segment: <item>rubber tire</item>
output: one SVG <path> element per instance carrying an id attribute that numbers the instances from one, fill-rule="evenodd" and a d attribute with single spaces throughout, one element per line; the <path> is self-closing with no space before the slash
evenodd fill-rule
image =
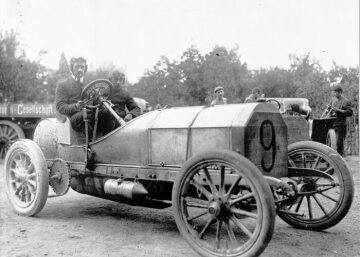
<path id="1" fill-rule="evenodd" d="M 284 214 L 279 213 L 279 217 L 287 223 L 293 227 L 308 230 L 312 230 L 319 231 L 327 229 L 334 226 L 338 223 L 345 217 L 349 210 L 351 206 L 353 200 L 354 194 L 354 184 L 352 176 L 350 172 L 350 168 L 345 161 L 336 151 L 329 147 L 323 144 L 317 142 L 309 141 L 301 141 L 292 144 L 288 146 L 288 151 L 289 155 L 293 152 L 302 149 L 309 149 L 317 151 L 327 156 L 333 161 L 335 170 L 339 173 L 342 179 L 344 187 L 343 190 L 344 192 L 340 201 L 341 201 L 335 212 L 332 213 L 329 218 L 321 222 L 313 223 L 299 221 L 298 219 L 294 219 L 294 216 L 290 215 Z"/>
<path id="2" fill-rule="evenodd" d="M 25 135 L 23 131 L 16 123 L 6 120 L 0 120 L 0 126 L 6 126 L 10 127 L 15 131 L 17 135 L 17 139 L 24 139 L 25 137 Z M 2 156 L 0 155 L 0 159 L 6 159 Z M 5 157 L 5 156 L 7 152 L 5 149 L 5 153 L 4 157 Z"/>
<path id="3" fill-rule="evenodd" d="M 329 129 L 327 134 L 326 141 L 326 145 L 330 147 L 336 151 L 337 151 L 337 141 L 336 134 L 334 129 Z"/>
<path id="4" fill-rule="evenodd" d="M 275 203 L 270 188 L 259 169 L 250 161 L 241 155 L 229 150 L 213 150 L 195 156 L 188 160 L 177 175 L 172 192 L 172 200 L 175 220 L 178 228 L 181 234 L 187 242 L 196 252 L 202 256 L 223 256 L 221 255 L 214 255 L 210 252 L 196 244 L 193 239 L 189 234 L 185 226 L 183 226 L 183 221 L 181 215 L 178 213 L 181 211 L 180 202 L 180 194 L 181 186 L 187 172 L 190 170 L 200 162 L 211 159 L 212 160 L 217 159 L 224 160 L 230 163 L 242 171 L 243 175 L 255 186 L 259 196 L 259 201 L 262 206 L 262 214 L 263 218 L 261 226 L 262 230 L 259 235 L 258 238 L 250 249 L 246 252 L 240 255 L 228 255 L 233 257 L 238 256 L 244 257 L 259 256 L 265 249 L 272 237 L 274 229 L 276 213 L 275 212 Z"/>
<path id="5" fill-rule="evenodd" d="M 13 144 L 10 148 L 4 162 L 4 177 L 6 193 L 10 203 L 17 214 L 24 216 L 33 216 L 40 212 L 43 208 L 46 202 L 48 194 L 49 186 L 49 178 L 47 164 L 44 156 L 41 150 L 37 144 L 31 140 L 27 139 L 21 139 Z M 9 193 L 11 193 L 8 187 L 9 173 L 7 172 L 10 167 L 9 166 L 13 156 L 14 152 L 19 150 L 24 152 L 30 157 L 31 161 L 34 165 L 34 169 L 37 174 L 37 183 L 36 194 L 31 204 L 27 207 L 22 207 L 17 205 L 13 200 Z"/>

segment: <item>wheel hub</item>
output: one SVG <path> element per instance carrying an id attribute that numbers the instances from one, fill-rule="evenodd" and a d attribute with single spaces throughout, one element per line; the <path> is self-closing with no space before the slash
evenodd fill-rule
<path id="1" fill-rule="evenodd" d="M 0 136 L 0 147 L 2 148 L 7 147 L 8 143 L 8 139 L 6 137 Z"/>
<path id="2" fill-rule="evenodd" d="M 315 191 L 317 189 L 317 185 L 315 181 L 309 179 L 303 182 L 306 182 L 301 186 L 301 190 L 299 191 L 306 192 Z"/>
<path id="3" fill-rule="evenodd" d="M 209 205 L 208 210 L 211 215 L 218 217 L 216 216 L 220 216 L 219 215 L 221 211 L 221 204 L 217 202 L 213 202 Z"/>

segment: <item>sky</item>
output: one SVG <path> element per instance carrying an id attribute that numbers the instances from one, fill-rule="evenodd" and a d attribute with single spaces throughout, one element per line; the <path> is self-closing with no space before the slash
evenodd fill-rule
<path id="1" fill-rule="evenodd" d="M 247 63 L 250 69 L 277 67 L 290 68 L 289 54 L 299 56 L 310 53 L 310 57 L 320 61 L 321 66 L 326 70 L 331 69 L 333 61 L 345 67 L 359 67 L 359 0 L 176 0 L 0 0 L 0 30 L 5 31 L 13 30 L 18 33 L 21 46 L 31 60 L 39 60 L 38 52 L 45 49 L 49 52 L 40 59 L 41 64 L 57 70 L 61 52 L 64 52 L 68 60 L 73 56 L 84 56 L 94 68 L 111 62 L 118 68 L 125 72 L 129 81 L 134 84 L 147 70 L 151 70 L 161 56 L 165 55 L 171 60 L 179 61 L 182 54 L 192 45 L 204 55 L 209 52 L 217 45 L 229 49 L 237 47 L 240 60 Z"/>

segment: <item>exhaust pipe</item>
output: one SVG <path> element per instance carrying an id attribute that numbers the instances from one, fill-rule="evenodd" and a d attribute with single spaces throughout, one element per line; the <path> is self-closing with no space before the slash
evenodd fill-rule
<path id="1" fill-rule="evenodd" d="M 136 182 L 121 180 L 123 179 L 109 179 L 105 182 L 104 187 L 104 192 L 108 194 L 120 196 L 130 199 L 135 199 L 133 200 L 141 199 L 145 198 L 148 194 L 148 192 L 144 187 L 142 184 Z"/>

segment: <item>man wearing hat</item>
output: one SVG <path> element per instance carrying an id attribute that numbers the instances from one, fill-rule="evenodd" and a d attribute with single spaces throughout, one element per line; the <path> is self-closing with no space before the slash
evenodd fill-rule
<path id="1" fill-rule="evenodd" d="M 340 85 L 332 86 L 332 96 L 333 98 L 328 108 L 332 110 L 333 117 L 335 117 L 335 120 L 333 124 L 333 128 L 335 132 L 337 140 L 337 151 L 342 157 L 344 154 L 344 141 L 346 136 L 347 128 L 346 117 L 350 117 L 353 113 L 352 106 L 351 102 L 343 96 L 343 90 Z"/>
<path id="2" fill-rule="evenodd" d="M 224 97 L 224 91 L 223 87 L 219 87 L 221 86 L 214 88 L 215 99 L 211 102 L 212 107 L 214 105 L 218 105 L 227 104 L 227 98 Z"/>
<path id="3" fill-rule="evenodd" d="M 110 99 L 113 105 L 114 104 L 113 108 L 116 113 L 126 121 L 128 121 L 140 115 L 141 111 L 139 107 L 129 93 L 125 90 L 124 86 L 125 82 L 125 74 L 117 70 L 113 70 L 115 71 L 110 72 L 109 77 L 110 82 L 112 82 L 113 86 L 112 95 Z M 106 134 L 118 127 L 119 125 L 116 119 L 106 109 L 102 109 L 99 113 L 99 130 Z"/>
<path id="4" fill-rule="evenodd" d="M 59 82 L 56 87 L 56 96 L 55 94 L 56 109 L 59 113 L 68 116 L 70 119 L 71 125 L 74 130 L 79 132 L 84 131 L 85 128 L 82 108 L 85 106 L 83 101 L 81 101 L 80 97 L 83 87 L 84 80 L 84 76 L 87 70 L 86 58 L 78 57 L 72 57 L 70 61 L 70 67 L 71 75 L 65 79 L 60 81 Z M 88 115 L 91 116 L 91 112 L 92 111 L 88 110 Z"/>

